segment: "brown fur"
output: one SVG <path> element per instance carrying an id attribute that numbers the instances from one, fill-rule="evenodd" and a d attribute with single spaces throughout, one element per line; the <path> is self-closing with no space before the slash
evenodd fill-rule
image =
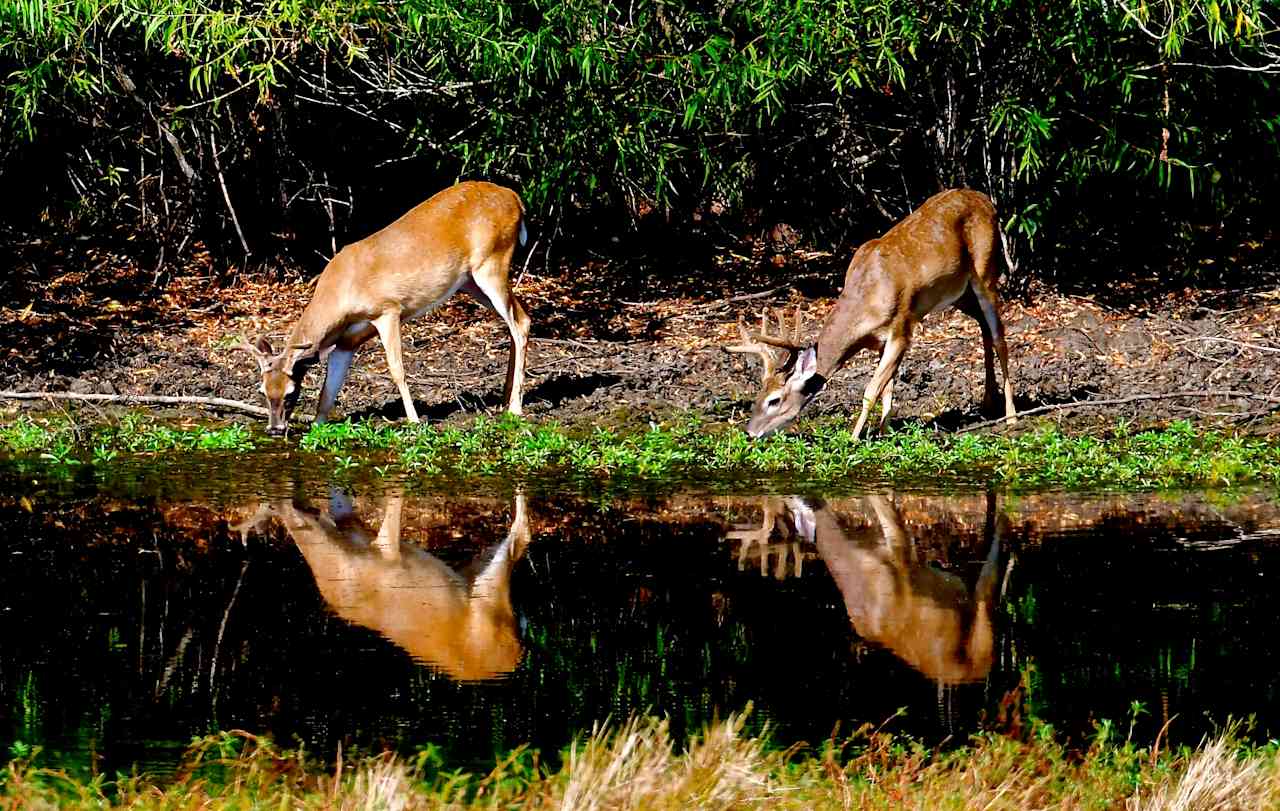
<path id="1" fill-rule="evenodd" d="M 383 520 L 376 534 L 357 520 L 337 521 L 281 501 L 271 507 L 306 559 L 322 596 L 335 613 L 347 621 L 376 631 L 417 659 L 461 681 L 489 680 L 514 670 L 522 654 L 508 586 L 512 570 L 531 540 L 525 496 L 517 493 L 511 528 L 506 538 L 492 549 L 486 567 L 470 582 L 435 557 L 414 546 L 400 544 L 402 496 L 394 491 L 386 496 Z"/>
<path id="2" fill-rule="evenodd" d="M 915 558 L 913 540 L 907 535 L 897 509 L 886 496 L 874 495 L 864 498 L 880 530 L 864 536 L 851 535 L 842 526 L 837 515 L 823 503 L 799 509 L 812 509 L 813 540 L 842 595 L 852 624 L 860 637 L 883 646 L 940 686 L 983 680 L 991 670 L 994 645 L 993 617 L 1000 543 L 991 517 L 991 547 L 974 590 L 970 591 L 958 576 L 938 570 Z"/>
<path id="3" fill-rule="evenodd" d="M 803 355 L 784 379 L 766 379 L 747 428 L 756 437 L 788 426 L 816 392 L 803 384 L 815 373 L 825 382 L 860 351 L 869 348 L 881 352 L 880 362 L 867 387 L 853 434 L 860 435 L 874 400 L 883 398 L 880 425 L 883 429 L 891 409 L 893 383 L 916 324 L 932 312 L 953 304 L 979 321 L 983 336 L 985 369 L 984 407 L 993 408 L 996 395 L 993 348 L 1002 365 L 1006 418 L 1016 418 L 1008 366 L 1008 357 L 996 288 L 999 271 L 1000 233 L 993 204 L 983 193 L 960 188 L 936 194 L 882 236 L 860 245 L 849 265 L 841 294 L 826 319 L 816 342 L 814 363 L 806 366 Z M 984 301 L 990 312 L 990 322 L 983 312 Z M 772 411 L 766 405 L 776 396 Z"/>
<path id="4" fill-rule="evenodd" d="M 443 190 L 373 235 L 341 249 L 321 274 L 312 297 L 288 335 L 281 353 L 273 354 L 269 345 L 243 346 L 257 355 L 270 412 L 269 430 L 283 432 L 291 405 L 288 401 L 290 383 L 296 389 L 311 362 L 327 358 L 326 378 L 316 417 L 318 423 L 327 419 L 356 348 L 377 334 L 386 352 L 390 375 L 400 394 L 408 420 L 419 420 L 405 381 L 401 351 L 400 322 L 423 315 L 461 289 L 471 294 L 502 317 L 513 336 L 505 395 L 509 412 L 522 413 L 522 386 L 530 317 L 509 288 L 509 266 L 522 231 L 523 205 L 514 191 L 485 182 L 465 182 Z"/>

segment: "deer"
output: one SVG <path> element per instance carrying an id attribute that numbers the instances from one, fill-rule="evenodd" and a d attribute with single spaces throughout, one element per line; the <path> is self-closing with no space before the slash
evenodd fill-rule
<path id="1" fill-rule="evenodd" d="M 463 290 L 503 319 L 512 338 L 504 395 L 507 412 L 522 414 L 522 392 L 530 319 L 521 301 L 512 293 L 508 270 L 517 244 L 524 245 L 528 238 L 522 201 L 514 191 L 488 182 L 465 181 L 439 192 L 372 235 L 344 247 L 329 261 L 317 280 L 312 297 L 289 332 L 279 353 L 264 336 L 253 343 L 244 338 L 235 346 L 255 358 L 261 375 L 260 390 L 268 403 L 268 434 L 284 436 L 307 369 L 323 359 L 327 367 L 314 421 L 326 422 L 350 369 L 356 349 L 377 334 L 385 351 L 389 375 L 399 392 L 408 421 L 420 422 L 406 381 L 402 355 L 401 324 L 424 315 Z"/>
<path id="2" fill-rule="evenodd" d="M 510 576 L 531 540 L 526 494 L 515 494 L 513 514 L 507 535 L 476 560 L 481 564 L 473 578 L 465 577 L 431 554 L 401 541 L 404 496 L 394 489 L 385 495 L 382 521 L 375 531 L 361 519 L 347 493 L 335 489 L 330 495 L 328 514 L 297 506 L 290 500 L 270 504 L 270 516 L 278 520 L 301 552 L 327 605 L 346 622 L 372 629 L 421 662 L 463 683 L 493 680 L 516 669 L 522 654 L 517 621 L 510 597 Z"/>
<path id="3" fill-rule="evenodd" d="M 886 648 L 942 688 L 985 680 L 992 666 L 994 646 L 994 615 L 1000 577 L 1001 536 L 1006 519 L 995 514 L 995 497 L 988 496 L 985 535 L 990 538 L 987 554 L 972 590 L 958 575 L 934 568 L 916 557 L 914 540 L 908 535 L 899 512 L 888 496 L 866 495 L 863 501 L 876 522 L 871 533 L 848 532 L 838 516 L 823 500 L 789 496 L 786 501 L 797 535 L 815 546 L 841 593 L 850 621 L 860 637 Z"/>
<path id="4" fill-rule="evenodd" d="M 995 258 L 1002 238 L 993 204 L 986 195 L 970 189 L 952 189 L 936 194 L 878 238 L 865 242 L 855 252 L 846 271 L 842 292 L 827 315 L 815 344 L 801 344 L 801 312 L 798 306 L 792 335 L 787 338 L 784 318 L 778 313 L 778 332 L 771 333 L 768 309 L 762 313 L 760 331 L 753 334 L 739 320 L 740 343 L 725 347 L 729 352 L 757 354 L 762 362 L 762 386 L 753 403 L 746 430 L 755 439 L 788 427 L 840 369 L 864 348 L 880 352 L 878 365 L 867 385 L 852 435 L 860 438 L 874 401 L 882 401 L 878 430 L 884 432 L 892 405 L 894 382 L 918 321 L 951 305 L 977 320 L 983 337 L 985 372 L 983 411 L 993 411 L 997 392 L 992 347 L 1002 366 L 1005 420 L 1016 421 L 1005 334 L 996 287 L 999 273 Z"/>
<path id="5" fill-rule="evenodd" d="M 763 519 L 759 525 L 736 523 L 724 536 L 726 540 L 738 542 L 738 570 L 744 571 L 750 558 L 758 559 L 761 577 L 768 573 L 771 558 L 776 554 L 776 561 L 773 571 L 774 579 L 783 580 L 789 576 L 802 577 L 806 552 L 801 549 L 799 537 L 786 520 L 790 513 L 782 496 L 762 496 Z M 788 569 L 788 560 L 794 561 L 794 569 Z"/>

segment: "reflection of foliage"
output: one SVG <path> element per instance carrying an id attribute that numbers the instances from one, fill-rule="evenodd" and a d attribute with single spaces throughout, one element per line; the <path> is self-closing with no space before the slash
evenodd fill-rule
<path id="1" fill-rule="evenodd" d="M 20 733 L 22 737 L 31 740 L 38 740 L 40 736 L 42 703 L 36 685 L 36 677 L 34 673 L 28 673 L 18 692 L 17 698 L 20 709 L 21 726 Z"/>
<path id="2" fill-rule="evenodd" d="M 1259 554 L 1258 548 L 1228 547 L 1198 553 L 1172 539 L 1221 538 L 1221 530 L 1195 524 L 1159 526 L 1115 516 L 1081 534 L 1051 539 L 1020 553 L 1006 614 L 1011 662 L 1016 666 L 1035 665 L 1037 712 L 1046 717 L 1128 717 L 1144 737 L 1154 735 L 1171 716 L 1177 716 L 1167 734 L 1190 743 L 1229 714 L 1240 719 L 1259 712 L 1272 724 L 1278 693 L 1270 673 L 1253 663 L 1271 644 L 1269 635 L 1255 620 L 1269 611 L 1269 598 L 1260 590 L 1240 588 L 1241 578 L 1269 580 L 1275 556 Z M 1256 729 L 1259 736 L 1274 735 L 1275 726 Z M 1215 708 L 1211 719 L 1205 706 Z"/>
<path id="3" fill-rule="evenodd" d="M 682 2 L 625 6 L 588 0 L 526 0 L 515 4 L 429 0 L 392 4 L 347 0 L 243 6 L 188 0 L 130 2 L 14 0 L 0 8 L 4 164 L 0 170 L 33 180 L 39 192 L 15 200 L 29 223 L 41 215 L 85 225 L 98 220 L 154 228 L 178 246 L 194 229 L 211 244 L 263 252 L 287 247 L 295 230 L 327 233 L 322 245 L 379 221 L 421 197 L 423 180 L 480 173 L 514 180 L 535 208 L 551 215 L 608 209 L 640 214 L 653 207 L 685 211 L 747 202 L 815 221 L 852 219 L 851 200 L 866 198 L 895 218 L 940 184 L 970 184 L 992 191 L 1019 242 L 1065 248 L 1067 237 L 1106 236 L 1102 244 L 1139 222 L 1173 233 L 1198 218 L 1238 217 L 1265 200 L 1278 157 L 1274 73 L 1280 70 L 1271 5 L 1257 0 L 1177 0 L 1167 3 L 934 3 L 915 0 L 815 3 L 750 0 L 715 5 Z M 242 211 L 234 228 L 224 198 Z"/>

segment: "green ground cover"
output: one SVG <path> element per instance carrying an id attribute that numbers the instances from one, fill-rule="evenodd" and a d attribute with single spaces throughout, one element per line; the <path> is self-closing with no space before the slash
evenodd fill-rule
<path id="1" fill-rule="evenodd" d="M 92 464 L 108 472 L 111 465 L 141 456 L 182 452 L 185 458 L 201 454 L 295 448 L 334 470 L 379 475 L 472 477 L 542 475 L 565 475 L 598 479 L 727 479 L 775 476 L 818 482 L 987 482 L 1010 488 L 1147 488 L 1185 486 L 1223 486 L 1280 481 L 1280 444 L 1270 439 L 1197 426 L 1181 421 L 1139 430 L 1124 423 L 1085 433 L 1072 433 L 1046 423 L 1012 435 L 946 433 L 911 424 L 881 437 L 855 441 L 843 419 L 808 421 L 796 432 L 753 441 L 734 425 L 708 422 L 693 414 L 633 428 L 571 428 L 555 423 L 480 416 L 462 426 L 358 423 L 342 422 L 318 426 L 286 440 L 271 439 L 244 424 L 178 424 L 137 412 L 87 426 L 70 416 L 20 416 L 0 426 L 0 452 L 20 460 L 36 460 L 46 469 L 70 471 Z"/>

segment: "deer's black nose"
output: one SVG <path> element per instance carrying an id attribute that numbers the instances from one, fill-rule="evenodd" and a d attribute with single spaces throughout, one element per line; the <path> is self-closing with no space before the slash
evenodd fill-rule
<path id="1" fill-rule="evenodd" d="M 287 429 L 283 426 L 269 426 L 267 429 L 267 434 L 274 437 L 277 437 L 285 435 Z"/>

